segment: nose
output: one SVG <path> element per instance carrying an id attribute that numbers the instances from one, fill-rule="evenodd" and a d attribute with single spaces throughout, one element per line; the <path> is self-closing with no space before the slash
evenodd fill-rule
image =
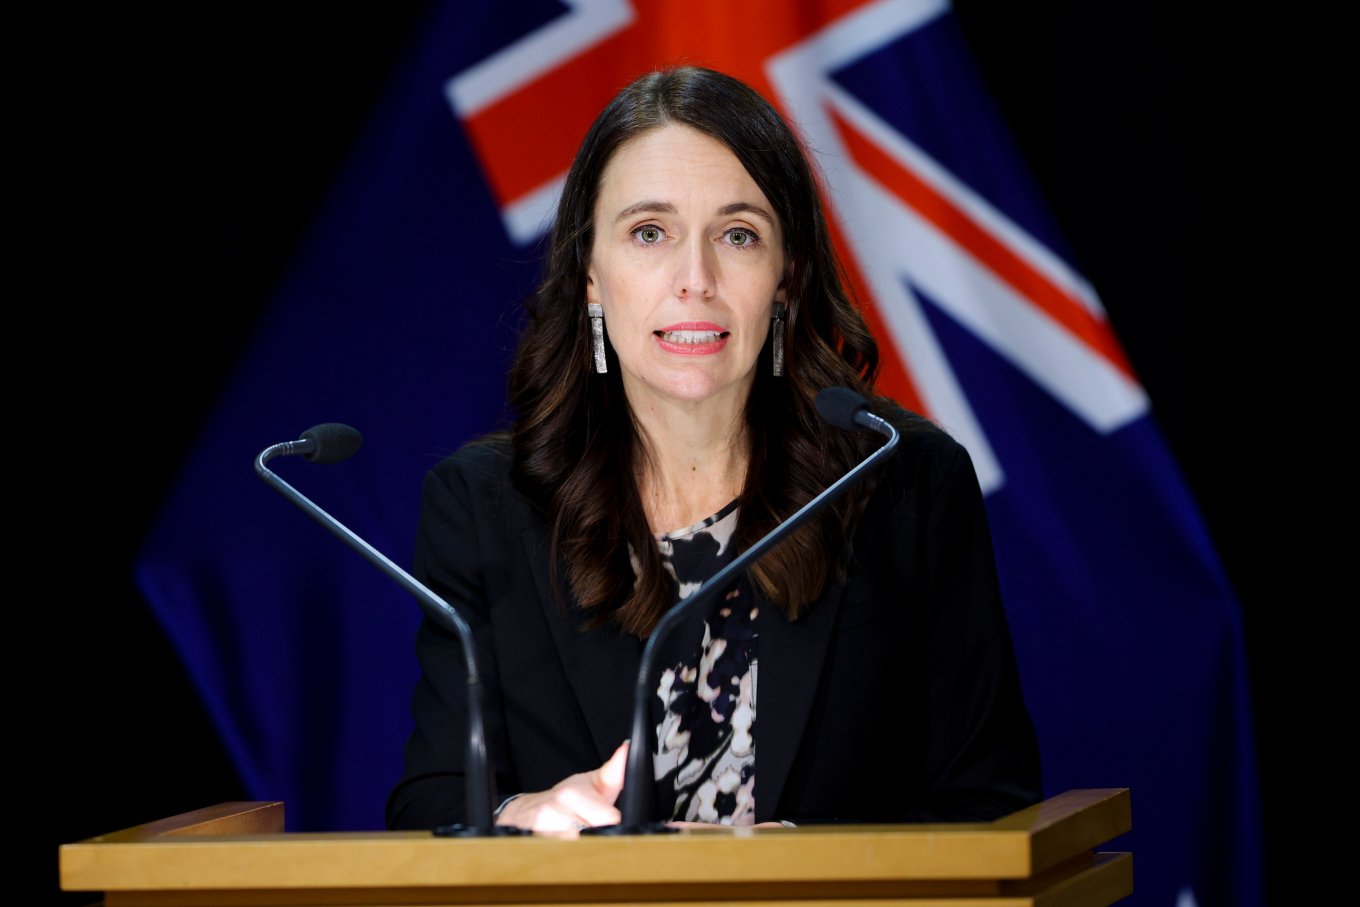
<path id="1" fill-rule="evenodd" d="M 716 281 L 713 263 L 710 259 L 711 251 L 705 237 L 701 233 L 681 247 L 678 257 L 674 279 L 674 293 L 681 298 L 710 298 L 714 296 Z"/>

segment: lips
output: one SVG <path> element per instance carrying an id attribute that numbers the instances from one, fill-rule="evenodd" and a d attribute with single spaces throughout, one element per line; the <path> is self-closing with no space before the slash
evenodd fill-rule
<path id="1" fill-rule="evenodd" d="M 725 345 L 730 333 L 721 326 L 710 322 L 683 322 L 668 326 L 653 332 L 661 348 L 665 351 L 682 355 L 708 355 L 721 351 Z"/>

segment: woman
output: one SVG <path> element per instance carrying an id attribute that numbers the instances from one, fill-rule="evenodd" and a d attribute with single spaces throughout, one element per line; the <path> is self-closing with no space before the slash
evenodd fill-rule
<path id="1" fill-rule="evenodd" d="M 487 698 L 487 739 L 501 801 L 496 822 L 541 830 L 615 824 L 633 687 L 643 642 L 665 610 L 866 456 L 879 440 L 826 427 L 812 404 L 820 388 L 843 384 L 870 396 L 878 359 L 875 343 L 842 286 L 812 170 L 798 140 L 773 108 L 748 86 L 712 70 L 682 68 L 645 75 L 621 92 L 592 124 L 567 177 L 556 216 L 545 277 L 528 306 L 529 319 L 509 381 L 515 428 L 457 451 L 427 475 L 414 572 L 462 612 L 478 639 Z M 873 396 L 876 411 L 900 425 L 904 441 L 878 475 L 773 548 L 714 606 L 666 639 L 653 703 L 657 816 L 671 821 L 721 824 L 990 820 L 1040 799 L 1037 746 L 1020 690 L 976 477 L 964 448 L 929 423 Z M 418 829 L 463 820 L 464 671 L 458 641 L 426 620 L 416 642 L 422 669 L 403 777 L 388 800 L 388 827 Z"/>

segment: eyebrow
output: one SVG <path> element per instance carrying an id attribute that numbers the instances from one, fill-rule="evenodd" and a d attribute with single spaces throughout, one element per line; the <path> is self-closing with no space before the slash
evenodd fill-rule
<path id="1" fill-rule="evenodd" d="M 761 206 L 748 202 L 738 202 L 721 207 L 718 212 L 720 216 L 728 216 L 741 213 L 750 213 L 762 218 L 772 224 L 776 223 L 774 216 Z"/>
<path id="2" fill-rule="evenodd" d="M 643 213 L 673 214 L 678 212 L 676 208 L 672 203 L 656 200 L 645 200 L 626 207 L 615 217 L 615 222 Z M 721 207 L 717 213 L 721 216 L 728 216 L 741 213 L 750 213 L 762 218 L 772 224 L 776 222 L 772 214 L 759 205 L 749 202 L 736 202 Z"/>

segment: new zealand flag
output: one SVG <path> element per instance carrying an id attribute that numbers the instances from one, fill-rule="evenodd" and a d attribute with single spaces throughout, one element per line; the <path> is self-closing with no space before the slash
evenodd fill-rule
<path id="1" fill-rule="evenodd" d="M 258 450 L 322 421 L 350 422 L 365 434 L 364 450 L 344 466 L 286 465 L 289 480 L 400 564 L 413 545 L 423 472 L 465 440 L 502 424 L 506 376 L 522 300 L 538 275 L 540 240 L 571 157 L 591 118 L 620 87 L 645 70 L 686 62 L 723 70 L 755 86 L 798 126 L 825 175 L 835 238 L 884 355 L 881 391 L 937 421 L 969 448 L 986 494 L 1000 573 L 1027 698 L 1040 736 L 1046 793 L 1086 787 L 1131 787 L 1135 830 L 1113 846 L 1135 852 L 1137 904 L 1261 904 L 1260 817 L 1239 607 L 1095 291 L 1078 272 L 988 100 L 943 0 L 748 0 L 737 5 L 645 0 L 540 0 L 513 4 L 437 4 L 260 328 L 139 558 L 137 580 L 186 662 L 252 797 L 286 800 L 290 830 L 380 829 L 384 797 L 399 774 L 417 668 L 411 647 L 420 613 L 414 600 L 259 481 L 250 465 Z"/>

